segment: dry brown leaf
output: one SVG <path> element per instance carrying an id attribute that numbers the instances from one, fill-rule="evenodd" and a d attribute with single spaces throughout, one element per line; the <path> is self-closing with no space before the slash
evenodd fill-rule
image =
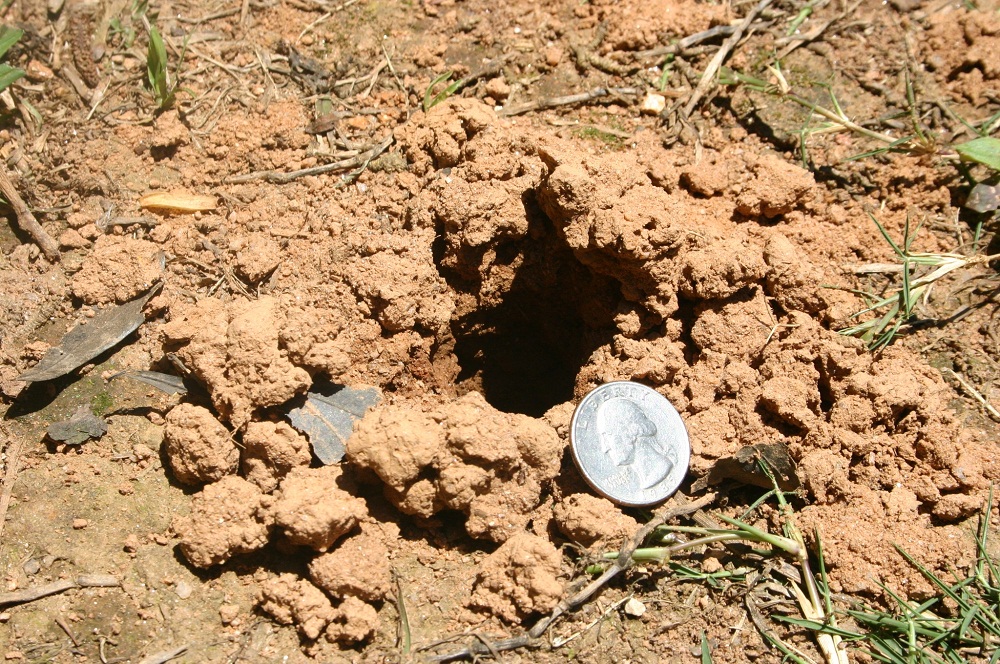
<path id="1" fill-rule="evenodd" d="M 179 190 L 171 192 L 156 192 L 145 195 L 139 201 L 142 208 L 168 212 L 182 213 L 213 210 L 218 206 L 215 196 L 190 194 Z"/>

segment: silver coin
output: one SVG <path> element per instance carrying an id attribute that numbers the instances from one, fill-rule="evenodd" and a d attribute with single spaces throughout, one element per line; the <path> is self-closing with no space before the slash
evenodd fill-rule
<path id="1" fill-rule="evenodd" d="M 640 507 L 661 503 L 676 491 L 686 475 L 690 459 L 690 445 L 688 435 L 680 415 L 668 400 L 653 389 L 639 383 L 621 381 L 604 384 L 589 392 L 576 408 L 570 428 L 571 447 L 575 463 L 588 484 L 598 493 L 620 505 Z"/>

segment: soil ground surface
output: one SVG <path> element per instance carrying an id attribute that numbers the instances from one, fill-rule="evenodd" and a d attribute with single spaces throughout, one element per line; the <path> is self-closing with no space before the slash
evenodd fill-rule
<path id="1" fill-rule="evenodd" d="M 618 508 L 584 484 L 569 455 L 569 424 L 576 402 L 602 382 L 634 379 L 666 395 L 684 418 L 692 444 L 691 472 L 671 506 L 714 493 L 700 523 L 726 515 L 778 533 L 783 519 L 754 460 L 768 459 L 813 552 L 820 537 L 834 600 L 890 607 L 892 593 L 919 602 L 935 590 L 894 545 L 940 575 L 975 561 L 977 520 L 1000 470 L 995 408 L 1000 395 L 995 272 L 987 261 L 967 261 L 921 293 L 910 321 L 879 351 L 837 331 L 866 319 L 864 292 L 889 296 L 902 280 L 898 260 L 869 215 L 897 240 L 914 228 L 911 251 L 974 257 L 993 253 L 994 216 L 966 208 L 971 178 L 988 179 L 985 167 L 959 164 L 952 146 L 994 130 L 1000 105 L 1000 20 L 995 3 L 924 0 L 721 3 L 687 0 L 463 0 L 14 1 L 2 3 L 2 23 L 25 31 L 4 60 L 28 73 L 0 95 L 0 159 L 42 233 L 29 233 L 15 200 L 0 210 L 0 415 L 0 599 L 51 583 L 110 574 L 117 586 L 80 588 L 0 607 L 0 655 L 12 662 L 210 662 L 415 661 L 521 634 L 590 579 L 586 566 L 633 537 L 652 511 Z M 771 617 L 799 614 L 780 563 L 744 548 L 710 545 L 665 564 L 635 566 L 504 661 L 695 662 L 706 643 L 715 662 L 782 661 L 759 626 L 820 662 L 813 635 Z M 378 389 L 379 400 L 344 438 L 344 460 L 324 466 L 288 413 L 332 385 Z M 123 339 L 50 379 L 22 379 L 69 331 Z M 131 302 L 142 323 L 125 329 L 101 315 Z M 135 379 L 146 370 L 184 379 L 180 392 Z M 810 112 L 808 103 L 843 109 L 855 130 Z M 923 136 L 894 150 L 851 159 L 915 132 Z M 149 56 L 151 27 L 162 37 L 164 60 Z M 733 81 L 733 71 L 762 80 L 766 90 Z M 64 441 L 67 425 L 88 439 Z"/>

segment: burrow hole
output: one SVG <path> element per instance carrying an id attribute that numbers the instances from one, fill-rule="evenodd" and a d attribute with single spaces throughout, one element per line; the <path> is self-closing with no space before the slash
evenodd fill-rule
<path id="1" fill-rule="evenodd" d="M 452 321 L 453 351 L 461 368 L 457 381 L 460 391 L 480 390 L 490 404 L 501 411 L 538 417 L 554 406 L 572 399 L 578 374 L 595 349 L 609 342 L 615 331 L 613 320 L 622 298 L 619 284 L 611 278 L 596 274 L 580 262 L 558 236 L 551 222 L 538 208 L 531 196 L 525 196 L 525 210 L 531 228 L 526 238 L 497 246 L 491 262 L 495 268 L 512 270 L 514 276 L 507 290 L 495 298 L 479 297 L 481 283 L 463 279 L 442 263 L 443 244 L 437 249 L 438 269 L 454 289 L 477 297 L 459 299 L 479 302 L 478 307 L 470 311 L 458 310 Z M 482 261 L 482 254 L 464 259 Z"/>

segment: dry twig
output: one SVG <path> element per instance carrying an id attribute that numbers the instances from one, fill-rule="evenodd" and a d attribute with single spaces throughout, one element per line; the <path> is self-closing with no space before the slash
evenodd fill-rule
<path id="1" fill-rule="evenodd" d="M 140 661 L 139 664 L 163 664 L 184 654 L 188 649 L 188 645 L 186 644 L 148 656 Z"/>
<path id="2" fill-rule="evenodd" d="M 48 584 L 6 593 L 0 594 L 0 607 L 31 602 L 53 594 L 58 594 L 74 588 L 103 587 L 120 587 L 120 581 L 113 576 L 104 574 L 94 574 L 92 575 L 82 575 L 74 580 L 60 580 Z"/>
<path id="3" fill-rule="evenodd" d="M 498 113 L 502 116 L 513 116 L 535 111 L 544 110 L 561 106 L 586 103 L 609 96 L 632 96 L 640 94 L 640 90 L 636 88 L 613 88 L 597 87 L 587 92 L 564 96 L 545 98 L 517 106 L 505 108 Z"/>
<path id="4" fill-rule="evenodd" d="M 743 37 L 744 33 L 754 20 L 767 6 L 771 4 L 772 0 L 761 0 L 758 4 L 751 10 L 733 33 L 725 41 L 710 62 L 696 87 L 683 111 L 683 117 L 688 118 L 705 94 L 714 83 L 717 72 L 728 55 Z"/>
<path id="5" fill-rule="evenodd" d="M 334 171 L 347 169 L 365 165 L 386 150 L 392 143 L 394 138 L 391 134 L 368 150 L 348 159 L 289 172 L 280 172 L 272 170 L 261 171 L 225 178 L 224 183 L 243 183 L 262 179 L 275 184 L 284 184 L 296 179 L 311 175 L 317 175 Z"/>
<path id="6" fill-rule="evenodd" d="M 0 542 L 3 542 L 2 535 L 12 495 L 13 485 L 17 478 L 19 458 L 24 441 L 23 437 L 16 437 L 12 442 L 4 448 L 7 458 L 6 468 L 3 480 L 3 489 L 0 495 Z M 10 440 L 4 429 L 0 428 L 0 442 L 5 442 Z"/>
<path id="7" fill-rule="evenodd" d="M 540 638 L 554 622 L 564 614 L 574 610 L 586 602 L 613 578 L 633 565 L 632 555 L 635 551 L 657 527 L 677 517 L 693 513 L 714 502 L 715 494 L 708 494 L 694 501 L 663 509 L 640 529 L 631 539 L 624 542 L 618 556 L 605 572 L 569 598 L 564 598 L 553 610 L 550 615 L 540 620 L 527 632 L 512 638 L 486 644 L 478 643 L 454 652 L 433 657 L 429 661 L 442 662 L 491 655 L 495 657 L 498 652 L 537 645 Z"/>
<path id="8" fill-rule="evenodd" d="M 50 236 L 38 222 L 21 197 L 10 178 L 5 164 L 0 163 L 0 193 L 9 202 L 15 213 L 18 226 L 24 231 L 29 234 L 48 259 L 54 262 L 59 260 L 60 255 L 57 242 Z"/>

